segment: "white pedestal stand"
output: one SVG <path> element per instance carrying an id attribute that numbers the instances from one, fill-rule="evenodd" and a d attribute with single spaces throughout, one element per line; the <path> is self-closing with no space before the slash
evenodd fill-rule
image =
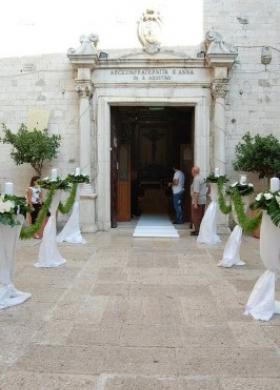
<path id="1" fill-rule="evenodd" d="M 278 274 L 280 270 L 280 228 L 276 227 L 271 220 L 266 211 L 263 212 L 260 234 L 260 256 L 267 270 L 261 276 L 256 283 L 247 302 L 245 312 L 246 315 L 251 315 L 256 319 L 266 321 L 270 320 L 275 313 L 280 314 L 280 302 L 275 300 L 275 287 Z"/>
<path id="2" fill-rule="evenodd" d="M 61 232 L 59 233 L 57 237 L 57 241 L 58 243 L 62 243 L 64 241 L 75 244 L 85 244 L 86 242 L 84 238 L 82 237 L 80 229 L 80 200 L 79 187 L 78 185 L 76 197 L 73 207 L 72 212 L 69 218 Z"/>
<path id="3" fill-rule="evenodd" d="M 21 224 L 14 227 L 11 227 L 6 225 L 0 224 L 0 310 L 8 307 L 20 304 L 24 302 L 31 297 L 30 293 L 21 292 L 15 288 L 12 281 L 14 272 L 15 262 L 15 252 L 16 246 L 19 236 L 23 221 L 19 216 Z"/>
<path id="4" fill-rule="evenodd" d="M 56 226 L 56 214 L 58 206 L 60 201 L 61 195 L 61 191 L 59 190 L 55 192 L 50 209 L 50 216 L 44 230 L 42 241 L 39 250 L 39 255 L 38 262 L 34 264 L 37 267 L 42 267 L 46 268 L 57 267 L 65 263 L 66 261 L 61 255 L 58 250 L 56 239 L 56 233 L 57 235 Z"/>
<path id="5" fill-rule="evenodd" d="M 240 266 L 245 265 L 245 262 L 240 259 L 240 249 L 243 231 L 240 225 L 238 225 L 238 218 L 235 211 L 233 205 L 233 218 L 237 224 L 230 235 L 225 245 L 223 256 L 222 260 L 217 265 L 228 268 L 236 265 Z M 242 200 L 244 204 L 244 211 L 246 212 L 249 206 L 249 200 L 248 196 L 243 196 Z"/>
<path id="6" fill-rule="evenodd" d="M 217 202 L 218 196 L 218 189 L 216 183 L 210 183 L 211 189 L 210 193 L 211 201 L 207 209 L 201 223 L 198 237 L 197 238 L 197 242 L 211 245 L 215 245 L 221 241 L 217 233 L 217 212 L 218 206 Z"/>

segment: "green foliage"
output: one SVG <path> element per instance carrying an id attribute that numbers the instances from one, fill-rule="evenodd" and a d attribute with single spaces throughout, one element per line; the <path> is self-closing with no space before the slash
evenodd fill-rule
<path id="1" fill-rule="evenodd" d="M 27 212 L 30 212 L 30 208 L 27 203 L 25 197 L 19 197 L 15 195 L 6 195 L 5 193 L 4 198 L 4 200 L 9 200 L 13 202 L 14 202 L 15 206 L 14 211 L 15 213 L 23 215 L 25 217 Z"/>
<path id="2" fill-rule="evenodd" d="M 229 180 L 226 175 L 216 176 L 215 177 L 214 173 L 212 173 L 204 180 L 208 183 L 217 183 L 222 181 L 224 183 L 228 181 L 229 181 Z"/>
<path id="3" fill-rule="evenodd" d="M 8 226 L 13 227 L 20 224 L 20 223 L 17 219 L 15 214 L 8 212 L 3 212 L 5 213 L 0 213 L 0 223 L 4 225 L 10 225 Z"/>
<path id="4" fill-rule="evenodd" d="M 63 214 L 68 214 L 72 208 L 75 201 L 77 191 L 78 183 L 73 183 L 71 191 L 68 198 L 65 203 L 64 206 L 60 201 L 58 208 L 59 211 Z"/>
<path id="5" fill-rule="evenodd" d="M 47 217 L 49 209 L 50 208 L 53 197 L 54 194 L 56 190 L 55 189 L 51 189 L 48 193 L 44 204 L 40 210 L 36 220 L 35 223 L 27 227 L 23 227 L 20 234 L 20 238 L 23 239 L 28 239 L 32 237 L 36 233 L 40 230 L 44 222 Z"/>
<path id="6" fill-rule="evenodd" d="M 232 195 L 236 190 L 240 195 L 241 196 L 246 196 L 253 193 L 254 191 L 254 187 L 251 183 L 247 184 L 241 184 L 237 182 L 229 186 L 229 187 L 226 192 L 227 194 Z"/>
<path id="7" fill-rule="evenodd" d="M 56 181 L 53 181 L 48 177 L 37 181 L 39 186 L 44 189 L 53 190 L 69 190 L 71 187 L 71 185 L 68 179 L 62 179 L 58 177 Z"/>
<path id="8" fill-rule="evenodd" d="M 272 221 L 276 226 L 280 227 L 280 191 L 278 192 L 272 192 L 268 191 L 263 193 L 258 194 L 256 198 L 254 203 L 249 207 L 254 210 L 259 209 L 266 210 L 268 215 L 270 216 Z"/>
<path id="9" fill-rule="evenodd" d="M 20 224 L 18 217 L 19 214 L 25 216 L 26 214 L 29 210 L 29 208 L 26 202 L 26 199 L 22 197 L 18 197 L 14 195 L 3 195 L 5 196 L 0 196 L 1 207 L 0 208 L 0 223 L 6 225 L 13 227 Z M 8 209 L 4 211 L 3 209 L 3 205 L 5 209 L 5 204 L 8 205 Z"/>
<path id="10" fill-rule="evenodd" d="M 247 216 L 244 210 L 244 204 L 242 200 L 242 196 L 238 190 L 234 189 L 232 193 L 232 199 L 234 207 L 238 220 L 239 224 L 245 232 L 250 232 L 255 230 L 260 224 L 262 217 L 262 212 L 260 212 L 255 216 L 257 217 L 250 218 Z"/>
<path id="11" fill-rule="evenodd" d="M 77 184 L 84 183 L 88 183 L 90 182 L 89 177 L 90 176 L 84 175 L 74 175 L 70 174 L 66 177 L 66 181 L 67 180 L 72 183 L 79 183 Z"/>
<path id="12" fill-rule="evenodd" d="M 218 204 L 220 209 L 223 214 L 228 214 L 230 213 L 232 209 L 231 205 L 227 205 L 225 198 L 224 191 L 224 182 L 223 180 L 219 180 L 218 183 Z"/>
<path id="13" fill-rule="evenodd" d="M 47 129 L 42 130 L 42 131 L 35 128 L 31 131 L 23 123 L 20 127 L 17 133 L 14 133 L 3 124 L 2 124 L 4 135 L 2 142 L 11 144 L 13 147 L 11 154 L 12 159 L 15 161 L 16 165 L 20 165 L 24 163 L 30 163 L 40 177 L 41 175 L 42 167 L 45 161 L 49 161 L 57 157 L 58 152 L 61 142 L 61 135 L 48 135 Z"/>
<path id="14" fill-rule="evenodd" d="M 276 201 L 275 198 L 270 204 L 268 207 L 267 212 L 269 216 L 270 216 L 273 223 L 278 227 L 280 227 L 280 209 L 279 205 Z"/>
<path id="15" fill-rule="evenodd" d="M 235 170 L 242 170 L 248 172 L 254 172 L 259 174 L 259 178 L 270 177 L 280 172 L 280 143 L 278 139 L 272 135 L 264 136 L 257 135 L 253 137 L 248 131 L 242 138 L 243 142 L 239 142 L 236 146 L 236 159 L 233 164 Z"/>
<path id="16" fill-rule="evenodd" d="M 239 224 L 245 232 L 249 232 L 255 230 L 259 225 L 261 221 L 262 215 L 261 211 L 256 217 L 252 218 L 247 216 L 244 210 L 244 204 L 241 196 L 247 195 L 238 189 L 237 185 L 231 188 L 231 190 L 227 192 L 230 197 L 231 201 L 233 205 L 227 205 L 226 203 L 224 191 L 224 184 L 221 180 L 218 184 L 218 202 L 220 210 L 223 214 L 227 214 L 231 213 L 233 206 L 236 213 L 238 220 Z M 251 192 L 252 188 L 248 186 Z"/>

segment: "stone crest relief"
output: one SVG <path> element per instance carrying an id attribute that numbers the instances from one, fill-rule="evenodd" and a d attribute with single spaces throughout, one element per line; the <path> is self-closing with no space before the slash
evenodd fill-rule
<path id="1" fill-rule="evenodd" d="M 138 38 L 144 49 L 147 53 L 152 54 L 156 53 L 160 50 L 161 40 L 161 24 L 162 26 L 161 19 L 159 13 L 152 9 L 147 9 L 140 18 L 138 22 L 138 28 L 137 32 L 138 34 Z"/>

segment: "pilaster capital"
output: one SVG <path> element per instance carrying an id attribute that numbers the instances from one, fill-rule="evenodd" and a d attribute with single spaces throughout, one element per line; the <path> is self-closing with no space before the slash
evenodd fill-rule
<path id="1" fill-rule="evenodd" d="M 214 99 L 221 98 L 225 98 L 229 90 L 229 86 L 227 82 L 218 82 L 216 81 L 212 83 L 211 92 Z"/>
<path id="2" fill-rule="evenodd" d="M 97 45 L 99 40 L 98 35 L 94 34 L 90 34 L 88 35 L 82 35 L 80 38 L 80 45 L 77 49 L 73 48 L 68 49 L 67 55 L 70 61 L 74 67 L 84 67 L 82 66 L 88 67 L 92 69 L 95 67 L 98 62 L 98 56 L 99 54 L 97 49 Z"/>
<path id="3" fill-rule="evenodd" d="M 204 43 L 206 54 L 206 59 L 209 66 L 214 67 L 225 67 L 228 69 L 230 69 L 234 63 L 238 54 L 237 49 L 232 45 L 224 41 L 220 33 L 213 31 L 208 31 L 206 34 Z"/>
<path id="4" fill-rule="evenodd" d="M 92 83 L 88 82 L 78 82 L 75 88 L 76 91 L 81 98 L 91 98 L 93 90 L 93 88 Z"/>

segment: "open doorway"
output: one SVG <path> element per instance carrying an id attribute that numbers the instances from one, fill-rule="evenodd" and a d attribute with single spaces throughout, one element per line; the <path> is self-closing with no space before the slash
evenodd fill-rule
<path id="1" fill-rule="evenodd" d="M 190 200 L 189 189 L 191 181 L 190 171 L 193 164 L 194 127 L 194 107 L 188 106 L 111 106 L 111 115 L 111 211 L 112 227 L 116 227 L 118 221 L 128 221 L 142 213 L 169 214 L 173 213 L 171 191 L 167 187 L 173 176 L 173 166 L 177 166 L 185 175 L 186 180 L 185 187 L 185 220 L 190 221 Z"/>

